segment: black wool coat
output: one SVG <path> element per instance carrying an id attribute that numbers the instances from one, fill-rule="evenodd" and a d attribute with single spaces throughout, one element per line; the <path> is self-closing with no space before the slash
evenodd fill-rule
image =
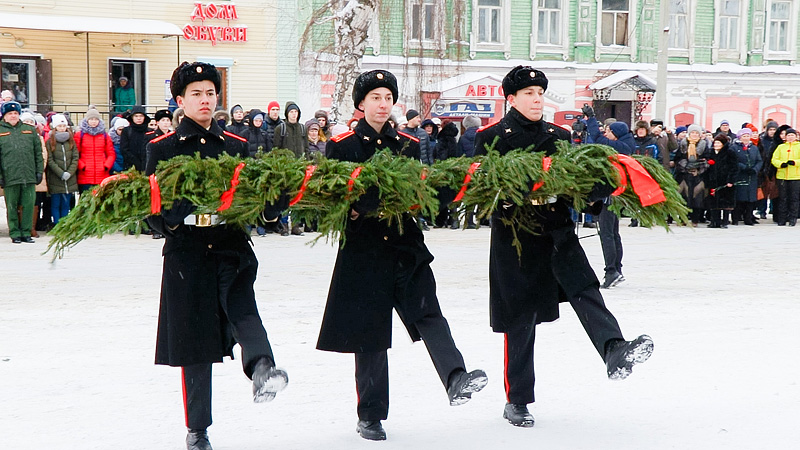
<path id="1" fill-rule="evenodd" d="M 534 215 L 540 226 L 536 235 L 519 230 L 518 237 L 522 245 L 521 257 L 512 243 L 513 235 L 511 227 L 504 225 L 500 219 L 506 214 L 510 214 L 516 206 L 498 209 L 492 222 L 490 253 L 490 322 L 494 332 L 506 332 L 511 326 L 521 323 L 537 323 L 553 321 L 559 317 L 558 303 L 599 282 L 577 238 L 567 201 L 560 198 L 553 203 L 537 206 L 525 206 L 525 213 Z M 496 124 L 480 129 L 477 134 L 475 146 L 476 155 L 486 154 L 487 146 L 494 144 L 494 148 L 503 155 L 512 150 L 529 148 L 533 151 L 554 154 L 557 150 L 555 143 L 559 140 L 570 141 L 570 132 L 543 120 L 532 122 L 512 108 L 507 115 Z"/>
<path id="2" fill-rule="evenodd" d="M 707 156 L 709 167 L 705 174 L 705 184 L 709 191 L 709 195 L 707 201 L 709 209 L 732 209 L 735 205 L 735 187 L 725 187 L 728 183 L 732 184 L 737 181 L 738 165 L 737 158 L 727 143 L 717 154 L 713 149 L 706 152 L 705 156 Z M 711 196 L 711 189 L 714 189 L 714 194 Z"/>
<path id="3" fill-rule="evenodd" d="M 148 118 L 145 116 L 145 120 L 142 124 L 138 124 L 131 123 L 131 125 L 123 129 L 123 133 L 120 137 L 120 152 L 123 157 L 123 168 L 126 170 L 131 169 L 144 170 L 146 161 L 146 146 L 151 137 L 146 134 L 151 131 L 147 127 Z"/>
<path id="4" fill-rule="evenodd" d="M 225 226 L 199 227 L 181 225 L 173 231 L 168 228 L 159 214 L 146 219 L 151 226 L 166 237 L 162 252 L 164 256 L 156 349 L 156 363 L 174 366 L 219 362 L 226 356 L 233 356 L 232 349 L 235 342 L 230 325 L 220 303 L 220 297 L 226 297 L 229 307 L 235 307 L 237 302 L 255 302 L 253 283 L 256 277 L 257 261 L 249 242 L 249 238 L 240 227 Z M 158 162 L 179 155 L 193 155 L 198 151 L 202 157 L 216 158 L 225 153 L 235 156 L 247 156 L 246 143 L 241 138 L 223 131 L 215 120 L 207 131 L 187 116 L 176 130 L 150 142 L 147 147 L 148 155 L 146 174 L 154 173 Z M 238 268 L 236 273 L 218 274 L 221 261 Z"/>
<path id="5" fill-rule="evenodd" d="M 392 311 L 396 301 L 402 306 L 402 319 L 412 340 L 420 340 L 419 332 L 413 324 L 423 316 L 441 313 L 435 293 L 435 281 L 429 264 L 434 258 L 425 245 L 422 232 L 413 218 L 407 215 L 403 220 L 403 234 L 399 232 L 396 224 L 391 225 L 377 218 L 360 216 L 355 220 L 348 220 L 344 239 L 338 251 L 317 346 L 321 350 L 351 353 L 381 351 L 391 347 Z M 365 120 L 361 119 L 354 130 L 334 137 L 327 143 L 327 157 L 344 161 L 364 162 L 377 151 L 387 148 L 400 157 L 419 158 L 419 147 L 416 137 L 394 130 L 387 123 L 379 134 Z M 410 274 L 401 287 L 395 285 L 398 260 L 407 267 Z"/>

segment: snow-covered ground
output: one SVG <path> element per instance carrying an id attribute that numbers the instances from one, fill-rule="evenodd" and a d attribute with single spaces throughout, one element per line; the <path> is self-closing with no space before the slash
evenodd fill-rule
<path id="1" fill-rule="evenodd" d="M 655 355 L 624 381 L 612 382 L 570 307 L 562 304 L 560 321 L 539 326 L 536 348 L 537 402 L 530 407 L 537 421 L 533 429 L 514 428 L 501 417 L 504 404 L 502 336 L 491 332 L 488 323 L 488 228 L 464 231 L 434 230 L 425 234 L 433 255 L 441 305 L 469 367 L 487 370 L 490 385 L 465 405 L 451 408 L 422 343 L 412 345 L 397 319 L 394 325 L 394 346 L 390 351 L 391 404 L 386 443 L 366 442 L 356 434 L 353 356 L 314 350 L 336 250 L 323 242 L 313 247 L 305 245 L 313 236 L 253 238 L 260 265 L 256 287 L 259 307 L 279 365 L 289 371 L 290 385 L 270 404 L 252 404 L 250 385 L 237 360 L 214 365 L 213 425 L 208 431 L 215 450 L 284 449 L 491 449 L 509 446 L 544 449 L 800 449 L 800 360 L 800 300 L 797 293 L 800 229 L 763 224 L 755 227 L 732 227 L 728 230 L 672 228 L 674 233 L 623 226 L 626 283 L 603 293 L 629 339 L 646 332 L 655 340 Z M 41 256 L 49 238 L 40 238 L 35 245 L 13 245 L 8 238 L 4 208 L 0 207 L 0 449 L 182 449 L 185 435 L 179 369 L 153 365 L 163 241 L 119 235 L 82 242 L 51 266 L 50 255 Z M 582 241 L 595 270 L 602 271 L 602 256 L 597 236 Z"/>

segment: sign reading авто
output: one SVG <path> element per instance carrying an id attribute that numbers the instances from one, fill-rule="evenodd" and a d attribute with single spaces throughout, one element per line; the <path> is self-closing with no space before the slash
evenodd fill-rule
<path id="1" fill-rule="evenodd" d="M 235 4 L 227 3 L 218 5 L 214 3 L 203 4 L 198 2 L 194 4 L 193 10 L 190 17 L 191 22 L 201 21 L 202 25 L 196 25 L 191 23 L 184 26 L 183 31 L 184 38 L 188 40 L 203 41 L 210 41 L 214 46 L 219 42 L 247 42 L 247 27 L 243 25 L 239 26 L 221 25 L 207 25 L 205 20 L 221 20 L 225 21 L 238 20 L 238 16 Z"/>

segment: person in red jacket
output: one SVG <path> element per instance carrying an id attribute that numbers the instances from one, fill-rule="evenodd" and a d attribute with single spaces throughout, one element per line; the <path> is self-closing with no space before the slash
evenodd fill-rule
<path id="1" fill-rule="evenodd" d="M 79 155 L 77 175 L 77 179 L 81 193 L 93 186 L 98 184 L 105 178 L 109 176 L 116 158 L 112 140 L 105 131 L 105 125 L 96 109 L 89 109 L 80 125 L 80 130 L 75 137 Z"/>

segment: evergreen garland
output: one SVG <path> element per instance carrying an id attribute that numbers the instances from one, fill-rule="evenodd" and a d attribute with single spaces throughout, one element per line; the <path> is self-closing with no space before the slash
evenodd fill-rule
<path id="1" fill-rule="evenodd" d="M 486 155 L 471 159 L 463 157 L 439 161 L 428 168 L 417 160 L 393 156 L 389 150 L 378 152 L 365 163 L 357 163 L 320 158 L 314 162 L 315 171 L 302 189 L 306 168 L 311 162 L 298 159 L 289 151 L 276 150 L 256 158 L 242 159 L 224 155 L 217 159 L 183 156 L 160 162 L 156 172 L 163 208 L 169 208 L 175 199 L 186 198 L 199 207 L 196 213 L 216 213 L 229 224 L 244 226 L 257 223 L 266 202 L 276 201 L 284 192 L 294 198 L 302 191 L 302 198 L 289 209 L 295 220 L 316 223 L 320 235 L 333 240 L 342 239 L 352 203 L 373 186 L 378 186 L 382 205 L 374 215 L 402 227 L 401 216 L 408 213 L 434 217 L 438 210 L 437 189 L 445 186 L 458 191 L 464 186 L 465 176 L 473 163 L 481 163 L 472 175 L 459 206 L 463 210 L 477 207 L 479 219 L 489 216 L 504 202 L 516 205 L 512 215 L 501 219 L 513 227 L 515 235 L 520 231 L 536 233 L 536 222 L 531 210 L 531 199 L 543 200 L 553 196 L 566 197 L 577 211 L 583 209 L 588 195 L 597 183 L 619 185 L 619 175 L 608 157 L 616 154 L 610 147 L 593 144 L 574 146 L 559 141 L 558 151 L 550 157 L 549 170 L 545 170 L 544 153 L 518 149 L 502 156 L 491 148 Z M 136 171 L 128 171 L 81 196 L 76 208 L 53 229 L 47 251 L 54 249 L 54 258 L 63 256 L 64 250 L 87 238 L 135 228 L 150 214 L 150 186 L 148 178 Z M 644 208 L 630 186 L 616 198 L 611 211 L 638 219 L 643 226 L 661 225 L 668 229 L 667 217 L 671 216 L 679 224 L 688 223 L 687 212 L 674 179 L 651 157 L 635 157 L 662 187 L 667 201 Z M 230 187 L 235 168 L 244 161 L 230 208 L 219 211 L 221 197 Z M 352 173 L 359 167 L 361 173 L 354 178 Z"/>

